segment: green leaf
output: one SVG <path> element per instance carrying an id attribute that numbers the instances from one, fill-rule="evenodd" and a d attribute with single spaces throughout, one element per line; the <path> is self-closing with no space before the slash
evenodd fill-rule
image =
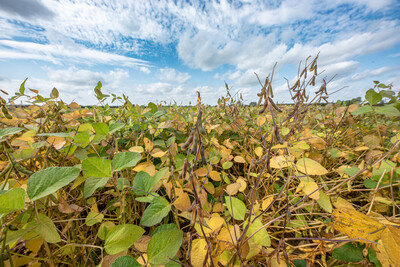
<path id="1" fill-rule="evenodd" d="M 160 181 L 160 179 L 162 179 L 168 171 L 169 168 L 167 167 L 165 167 L 161 169 L 152 177 L 152 181 L 153 185 L 152 187 Z"/>
<path id="2" fill-rule="evenodd" d="M 59 97 L 59 93 L 57 89 L 54 87 L 52 90 L 51 94 L 50 95 L 51 98 L 54 99 Z"/>
<path id="3" fill-rule="evenodd" d="M 155 198 L 154 198 L 151 204 L 147 207 L 142 216 L 141 223 L 144 226 L 150 227 L 160 222 L 163 218 L 167 216 L 171 208 L 170 204 L 167 200 L 162 197 L 157 197 Z"/>
<path id="4" fill-rule="evenodd" d="M 136 164 L 140 161 L 141 157 L 141 155 L 139 153 L 135 152 L 123 152 L 121 153 L 117 153 L 114 157 L 112 161 L 112 164 L 115 171 L 120 171 L 124 169 L 136 166 Z"/>
<path id="5" fill-rule="evenodd" d="M 25 84 L 28 78 L 26 78 L 20 86 L 19 91 L 20 94 L 23 95 L 24 95 L 25 89 Z"/>
<path id="6" fill-rule="evenodd" d="M 107 253 L 111 255 L 116 254 L 129 248 L 144 234 L 145 230 L 140 227 L 136 225 L 128 224 L 121 224 L 123 225 L 118 225 L 114 227 L 106 237 L 105 245 L 105 249 Z"/>
<path id="7" fill-rule="evenodd" d="M 133 181 L 132 187 L 142 190 L 144 191 L 141 191 L 133 189 L 136 195 L 146 195 L 145 191 L 146 192 L 150 192 L 154 186 L 152 178 L 147 172 L 141 171 L 137 173 Z"/>
<path id="8" fill-rule="evenodd" d="M 104 217 L 104 214 L 96 212 L 90 211 L 85 220 L 86 225 L 88 226 L 92 226 L 96 224 L 97 223 L 101 223 Z"/>
<path id="9" fill-rule="evenodd" d="M 152 237 L 156 234 L 162 231 L 169 230 L 173 230 L 178 229 L 176 225 L 177 224 L 171 223 L 169 224 L 163 224 L 159 226 L 151 232 L 150 236 Z"/>
<path id="10" fill-rule="evenodd" d="M 319 191 L 320 197 L 317 201 L 317 202 L 320 206 L 322 208 L 327 212 L 330 213 L 332 213 L 333 208 L 329 197 L 322 191 L 321 190 Z"/>
<path id="11" fill-rule="evenodd" d="M 9 213 L 23 209 L 24 209 L 25 197 L 25 190 L 21 188 L 14 188 L 4 193 L 0 194 L 0 214 L 4 214 L 5 215 Z"/>
<path id="12" fill-rule="evenodd" d="M 82 168 L 85 177 L 110 177 L 111 175 L 111 160 L 102 158 L 92 157 L 93 158 L 88 158 L 82 161 Z"/>
<path id="13" fill-rule="evenodd" d="M 115 224 L 113 222 L 109 221 L 104 221 L 100 226 L 97 233 L 97 237 L 98 237 L 103 240 L 105 240 L 110 231 L 115 227 Z"/>
<path id="14" fill-rule="evenodd" d="M 381 101 L 382 100 L 382 96 L 379 93 L 375 92 L 375 90 L 371 88 L 371 89 L 368 90 L 365 95 L 365 99 L 371 104 L 369 105 L 374 105 Z"/>
<path id="15" fill-rule="evenodd" d="M 111 267 L 139 267 L 143 266 L 139 264 L 132 256 L 126 255 L 125 256 L 121 256 L 116 259 L 110 266 Z"/>
<path id="16" fill-rule="evenodd" d="M 40 213 L 38 213 L 38 217 L 40 221 L 41 222 L 37 222 L 38 224 L 34 231 L 43 238 L 46 242 L 51 243 L 57 243 L 61 241 L 61 239 L 56 227 L 52 220 L 48 217 Z"/>
<path id="17" fill-rule="evenodd" d="M 248 237 L 250 236 L 257 231 L 259 231 L 251 238 L 256 244 L 261 245 L 267 247 L 269 247 L 271 244 L 270 238 L 268 233 L 266 229 L 261 227 L 263 227 L 263 224 L 259 218 L 257 218 L 249 227 L 247 232 L 246 235 Z M 247 225 L 247 221 L 246 221 L 243 227 L 245 227 Z M 260 230 L 258 229 L 263 228 Z"/>
<path id="18" fill-rule="evenodd" d="M 400 116 L 400 111 L 398 109 L 391 105 L 387 105 L 380 107 L 376 108 L 376 113 L 381 114 L 388 116 L 393 116 L 397 117 Z"/>
<path id="19" fill-rule="evenodd" d="M 109 129 L 109 133 L 111 134 L 123 128 L 124 128 L 125 124 L 123 123 L 112 123 L 111 125 L 110 123 Z"/>
<path id="20" fill-rule="evenodd" d="M 371 113 L 372 111 L 372 107 L 367 105 L 368 106 L 364 106 L 360 107 L 356 110 L 351 113 L 353 115 L 360 115 L 368 113 Z"/>
<path id="21" fill-rule="evenodd" d="M 8 128 L 0 129 L 0 139 L 1 139 L 6 136 L 8 135 L 12 135 L 20 132 L 25 129 L 23 128 L 15 127 L 12 127 Z"/>
<path id="22" fill-rule="evenodd" d="M 33 174 L 28 180 L 27 185 L 27 193 L 31 201 L 33 201 L 46 196 L 52 194 L 61 188 L 65 186 L 77 178 L 80 172 L 80 169 L 76 167 L 50 167 Z"/>
<path id="23" fill-rule="evenodd" d="M 242 201 L 235 197 L 225 196 L 225 202 L 229 212 L 231 215 L 236 220 L 244 220 L 246 211 L 246 207 L 244 203 Z"/>
<path id="24" fill-rule="evenodd" d="M 74 143 L 79 144 L 83 147 L 85 147 L 89 144 L 90 140 L 90 138 L 89 131 L 78 132 L 74 137 Z"/>
<path id="25" fill-rule="evenodd" d="M 90 197 L 93 194 L 95 190 L 99 188 L 104 187 L 107 182 L 109 178 L 110 177 L 88 177 L 85 182 L 83 192 L 83 197 L 86 198 Z"/>
<path id="26" fill-rule="evenodd" d="M 70 138 L 74 138 L 68 133 L 64 133 L 60 132 L 62 133 L 45 133 L 35 134 L 38 136 L 48 136 L 59 137 Z"/>
<path id="27" fill-rule="evenodd" d="M 234 164 L 230 161 L 227 161 L 222 164 L 223 169 L 228 169 L 232 167 L 233 165 Z"/>
<path id="28" fill-rule="evenodd" d="M 369 247 L 368 252 L 368 253 L 367 257 L 370 262 L 375 264 L 376 267 L 382 267 L 382 265 L 376 255 L 376 254 L 375 250 L 371 247 Z"/>
<path id="29" fill-rule="evenodd" d="M 154 235 L 151 239 L 148 245 L 147 250 L 148 259 L 150 264 L 155 265 L 163 265 L 167 264 L 170 260 L 168 259 L 174 257 L 178 251 L 182 243 L 183 237 L 183 231 L 175 229 L 177 230 L 168 230 L 162 231 Z"/>
<path id="30" fill-rule="evenodd" d="M 366 179 L 365 178 L 364 183 L 365 188 L 371 189 L 375 189 L 378 183 L 379 182 L 370 179 Z"/>
<path id="31" fill-rule="evenodd" d="M 296 267 L 307 267 L 307 261 L 303 259 L 299 260 L 301 259 L 297 259 L 293 261 L 293 263 L 295 266 Z"/>
<path id="32" fill-rule="evenodd" d="M 107 135 L 109 132 L 109 126 L 107 124 L 103 123 L 93 123 L 92 126 L 96 133 L 96 134 L 103 135 Z"/>
<path id="33" fill-rule="evenodd" d="M 364 258 L 362 253 L 362 249 L 358 247 L 355 247 L 352 243 L 348 243 L 346 244 L 333 250 L 332 255 L 335 259 L 345 262 L 360 262 Z"/>

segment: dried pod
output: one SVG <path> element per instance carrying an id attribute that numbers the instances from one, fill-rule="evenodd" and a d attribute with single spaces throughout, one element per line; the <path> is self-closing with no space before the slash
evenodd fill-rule
<path id="1" fill-rule="evenodd" d="M 273 101 L 269 96 L 268 99 L 273 108 L 277 111 L 281 113 L 282 111 Z"/>
<path id="2" fill-rule="evenodd" d="M 201 150 L 200 151 L 202 159 L 203 166 L 204 165 L 208 164 L 207 163 L 207 161 L 205 155 L 205 150 L 204 146 L 201 146 Z"/>
<path id="3" fill-rule="evenodd" d="M 259 114 L 265 113 L 264 112 L 266 109 L 268 105 L 268 99 L 265 99 L 263 107 L 259 112 Z"/>
<path id="4" fill-rule="evenodd" d="M 186 149 L 188 148 L 193 141 L 193 140 L 195 133 L 195 128 L 192 128 L 192 130 L 189 137 L 185 143 L 180 147 L 185 150 Z"/>
<path id="5" fill-rule="evenodd" d="M 282 144 L 284 143 L 280 136 L 279 130 L 277 126 L 275 126 L 275 136 L 279 143 Z"/>
<path id="6" fill-rule="evenodd" d="M 197 152 L 197 148 L 199 139 L 199 137 L 197 133 L 195 133 L 194 138 L 193 145 L 191 151 L 192 154 L 195 154 Z"/>

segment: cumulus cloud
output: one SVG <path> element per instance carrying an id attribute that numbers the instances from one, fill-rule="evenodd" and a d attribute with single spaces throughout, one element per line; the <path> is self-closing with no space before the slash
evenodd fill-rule
<path id="1" fill-rule="evenodd" d="M 187 73 L 183 73 L 171 68 L 163 68 L 159 70 L 159 74 L 158 76 L 160 80 L 168 82 L 174 82 L 180 84 L 182 84 L 189 80 L 192 77 Z"/>

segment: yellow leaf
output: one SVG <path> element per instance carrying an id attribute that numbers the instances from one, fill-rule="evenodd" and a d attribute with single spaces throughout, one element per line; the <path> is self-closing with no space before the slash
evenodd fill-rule
<path id="1" fill-rule="evenodd" d="M 265 210 L 272 202 L 274 198 L 273 196 L 269 196 L 271 197 L 267 197 L 264 201 L 263 199 L 262 206 L 262 210 Z"/>
<path id="2" fill-rule="evenodd" d="M 234 245 L 238 244 L 237 243 L 237 241 L 236 237 L 239 238 L 241 234 L 240 232 L 240 228 L 236 223 L 235 226 L 229 225 L 229 230 L 225 227 L 222 228 L 217 238 L 221 241 L 229 242 L 230 243 Z"/>
<path id="3" fill-rule="evenodd" d="M 373 149 L 379 146 L 380 144 L 380 140 L 378 136 L 374 135 L 367 135 L 363 137 L 363 141 L 368 148 Z"/>
<path id="4" fill-rule="evenodd" d="M 58 150 L 62 148 L 66 143 L 66 141 L 64 137 L 58 137 L 50 136 L 47 138 L 47 142 L 51 145 Z"/>
<path id="5" fill-rule="evenodd" d="M 233 183 L 229 185 L 226 188 L 226 192 L 230 195 L 236 195 L 239 190 L 240 189 L 242 185 L 239 183 Z"/>
<path id="6" fill-rule="evenodd" d="M 393 263 L 393 266 L 400 266 L 400 257 L 398 256 L 400 249 L 400 229 L 388 225 L 387 224 L 386 229 L 384 229 L 381 237 L 383 245 L 384 248 L 389 258 Z"/>
<path id="7" fill-rule="evenodd" d="M 195 172 L 196 175 L 200 177 L 205 177 L 207 175 L 208 169 L 204 167 L 200 167 L 202 168 L 197 169 Z"/>
<path id="8" fill-rule="evenodd" d="M 343 207 L 344 208 L 336 209 L 332 212 L 332 219 L 331 223 L 334 229 L 352 238 L 360 238 L 368 240 L 373 241 L 380 239 L 384 225 L 364 214 L 355 210 Z M 361 240 L 359 242 L 367 242 Z"/>
<path id="9" fill-rule="evenodd" d="M 273 156 L 271 159 L 270 163 L 270 167 L 276 169 L 285 168 L 291 166 L 292 160 L 287 156 Z"/>
<path id="10" fill-rule="evenodd" d="M 328 172 L 322 165 L 315 161 L 311 159 L 307 158 L 302 158 L 298 160 L 296 164 L 297 169 L 301 172 L 310 175 L 324 175 L 328 173 Z"/>
<path id="11" fill-rule="evenodd" d="M 312 194 L 309 197 L 312 199 L 318 200 L 320 197 L 320 192 L 318 191 L 315 192 L 314 191 L 318 189 L 318 185 L 315 182 L 311 181 L 309 182 L 307 182 L 303 188 L 304 189 L 302 189 L 306 196 L 307 195 Z M 314 192 L 315 193 L 311 193 L 313 192 Z"/>
<path id="12" fill-rule="evenodd" d="M 257 126 L 261 126 L 266 122 L 266 118 L 263 116 L 258 116 L 257 119 Z"/>
<path id="13" fill-rule="evenodd" d="M 214 213 L 208 223 L 208 225 L 212 230 L 212 232 L 218 232 L 222 226 L 225 221 L 218 213 Z"/>
<path id="14" fill-rule="evenodd" d="M 137 165 L 133 168 L 133 171 L 137 172 L 144 171 L 145 171 L 146 167 L 150 166 L 151 165 L 153 164 L 150 162 L 144 162 L 142 163 L 141 163 Z"/>
<path id="15" fill-rule="evenodd" d="M 355 209 L 352 205 L 351 203 L 344 199 L 340 197 L 338 197 L 336 201 L 333 203 L 336 208 L 338 209 L 345 208 L 355 210 Z"/>
<path id="16" fill-rule="evenodd" d="M 191 206 L 191 202 L 189 197 L 187 193 L 182 193 L 184 194 L 180 194 L 178 198 L 175 200 L 173 204 L 178 210 L 183 211 L 187 211 Z"/>
<path id="17" fill-rule="evenodd" d="M 154 148 L 151 153 L 151 156 L 156 158 L 160 158 L 164 156 L 167 152 L 166 151 L 162 151 L 162 150 L 158 148 Z"/>
<path id="18" fill-rule="evenodd" d="M 239 156 L 235 156 L 234 161 L 238 163 L 246 163 L 246 161 L 243 157 Z"/>
<path id="19" fill-rule="evenodd" d="M 312 136 L 311 138 L 307 140 L 307 143 L 311 144 L 314 147 L 319 150 L 321 150 L 325 149 L 326 145 L 326 142 L 320 137 L 316 136 Z"/>
<path id="20" fill-rule="evenodd" d="M 144 152 L 144 148 L 141 146 L 134 146 L 130 148 L 129 149 L 130 152 L 135 152 L 140 153 Z"/>
<path id="21" fill-rule="evenodd" d="M 191 259 L 190 258 L 191 264 L 195 267 L 202 267 L 206 265 L 204 262 L 207 255 L 207 243 L 204 238 L 200 238 L 192 241 L 191 256 L 190 255 Z"/>
<path id="22" fill-rule="evenodd" d="M 242 192 L 246 189 L 247 185 L 246 181 L 242 178 L 244 177 L 239 177 L 236 182 L 241 184 L 241 187 L 239 189 L 240 192 Z"/>
<path id="23" fill-rule="evenodd" d="M 152 141 L 145 137 L 143 139 L 145 146 L 145 151 L 149 152 L 153 149 L 154 145 Z"/>
<path id="24" fill-rule="evenodd" d="M 261 147 L 256 147 L 254 151 L 257 156 L 260 157 L 263 155 L 263 148 Z"/>
<path id="25" fill-rule="evenodd" d="M 209 176 L 212 180 L 217 181 L 221 181 L 221 178 L 219 172 L 215 171 L 210 171 Z"/>

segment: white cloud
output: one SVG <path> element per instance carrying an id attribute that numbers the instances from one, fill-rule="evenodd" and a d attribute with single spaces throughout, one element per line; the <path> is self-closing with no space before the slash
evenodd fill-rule
<path id="1" fill-rule="evenodd" d="M 358 73 L 352 76 L 352 80 L 359 80 L 367 78 L 371 80 L 378 76 L 385 73 L 389 72 L 393 70 L 393 68 L 386 67 L 382 67 L 377 69 L 371 70 L 367 70 L 361 73 Z"/>
<path id="2" fill-rule="evenodd" d="M 99 63 L 113 65 L 131 66 L 142 65 L 149 65 L 146 61 L 120 55 L 111 53 L 109 53 L 87 48 L 81 45 L 75 45 L 67 46 L 59 44 L 42 44 L 31 42 L 24 42 L 9 40 L 0 40 L 0 59 L 32 59 L 49 61 L 55 64 L 60 64 L 63 62 L 68 61 L 74 63 L 85 63 L 90 65 L 92 64 Z"/>
<path id="3" fill-rule="evenodd" d="M 139 70 L 144 73 L 146 74 L 150 74 L 151 72 L 151 70 L 149 68 L 145 67 L 142 66 L 142 68 L 141 66 Z"/>
<path id="4" fill-rule="evenodd" d="M 187 73 L 183 73 L 171 68 L 163 68 L 158 71 L 160 72 L 158 76 L 161 81 L 172 82 L 180 84 L 182 84 L 189 80 L 192 77 Z"/>

